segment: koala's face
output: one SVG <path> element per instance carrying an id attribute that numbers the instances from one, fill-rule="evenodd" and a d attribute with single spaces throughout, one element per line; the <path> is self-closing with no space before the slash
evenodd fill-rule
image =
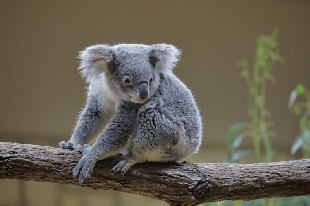
<path id="1" fill-rule="evenodd" d="M 164 44 L 143 45 L 141 44 L 121 44 L 113 46 L 102 44 L 91 46 L 80 52 L 79 58 L 81 59 L 79 69 L 83 77 L 86 77 L 86 81 L 90 82 L 97 78 L 100 73 L 104 72 L 110 87 L 121 99 L 137 103 L 142 103 L 152 96 L 158 87 L 159 83 L 159 74 L 162 72 L 171 72 L 177 61 L 180 54 L 180 51 L 172 45 Z"/>
<path id="2" fill-rule="evenodd" d="M 135 46 L 129 47 L 127 45 L 126 49 L 122 47 L 118 49 L 115 49 L 115 59 L 110 66 L 110 86 L 114 91 L 118 93 L 120 97 L 124 100 L 129 101 L 136 103 L 142 103 L 152 96 L 156 90 L 158 86 L 159 78 L 158 70 L 152 65 L 147 47 L 143 46 Z"/>

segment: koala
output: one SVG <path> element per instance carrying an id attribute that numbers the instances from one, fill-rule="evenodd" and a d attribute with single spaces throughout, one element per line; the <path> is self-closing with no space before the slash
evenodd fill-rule
<path id="1" fill-rule="evenodd" d="M 120 157 L 116 165 L 112 168 L 112 172 L 124 174 L 132 166 L 137 163 L 150 162 L 177 162 L 198 151 L 202 141 L 202 122 L 199 110 L 191 91 L 173 73 L 173 69 L 176 65 L 181 52 L 175 46 L 167 44 L 155 44 L 151 45 L 135 44 L 118 44 L 113 46 L 106 44 L 99 44 L 88 47 L 79 53 L 80 64 L 78 69 L 89 85 L 87 95 L 87 102 L 79 117 L 71 138 L 66 142 L 60 142 L 60 147 L 64 149 L 74 149 L 84 154 L 73 171 L 73 175 L 81 183 L 90 176 L 97 160 L 113 156 Z M 98 137 L 92 145 L 84 144 L 89 137 Z"/>

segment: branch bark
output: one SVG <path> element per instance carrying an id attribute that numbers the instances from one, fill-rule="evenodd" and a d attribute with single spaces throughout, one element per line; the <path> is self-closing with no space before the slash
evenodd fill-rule
<path id="1" fill-rule="evenodd" d="M 124 175 L 112 174 L 110 171 L 113 165 L 113 160 L 106 160 L 98 161 L 90 178 L 89 178 L 81 185 L 77 181 L 72 178 L 72 171 L 81 156 L 78 152 L 45 146 L 4 142 L 0 142 L 0 179 L 11 179 L 30 180 L 48 182 L 55 182 L 65 184 L 70 184 L 97 189 L 122 191 L 124 192 L 138 194 L 165 201 L 172 205 L 197 205 L 201 203 L 206 202 L 225 200 L 249 200 L 261 198 L 272 197 L 306 195 L 310 195 L 310 160 L 306 159 L 290 161 L 268 163 L 252 164 L 210 163 L 209 164 L 171 163 L 167 164 L 151 163 L 137 164 Z"/>

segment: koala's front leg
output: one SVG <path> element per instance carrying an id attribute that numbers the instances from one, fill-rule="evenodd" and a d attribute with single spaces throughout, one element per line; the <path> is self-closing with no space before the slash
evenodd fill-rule
<path id="1" fill-rule="evenodd" d="M 78 177 L 80 184 L 88 177 L 90 177 L 94 166 L 97 160 L 109 157 L 118 154 L 128 146 L 128 141 L 132 134 L 135 127 L 137 117 L 138 107 L 135 103 L 127 102 L 119 106 L 118 111 L 108 124 L 103 132 L 95 142 L 95 143 L 91 146 L 84 152 L 83 156 L 73 171 L 73 175 L 76 179 Z"/>
<path id="2" fill-rule="evenodd" d="M 69 141 L 67 142 L 63 141 L 59 143 L 61 148 L 66 149 L 77 149 L 78 145 L 83 145 L 83 144 L 87 137 L 99 130 L 102 130 L 105 125 L 105 122 L 108 118 L 107 114 L 103 112 L 101 105 L 99 105 L 98 99 L 94 96 L 90 96 L 87 98 L 87 102 L 86 106 L 82 112 L 79 117 L 73 133 Z"/>

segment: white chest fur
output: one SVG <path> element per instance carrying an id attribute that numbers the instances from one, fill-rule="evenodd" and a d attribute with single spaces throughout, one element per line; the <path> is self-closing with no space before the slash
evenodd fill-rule
<path id="1" fill-rule="evenodd" d="M 115 113 L 116 109 L 118 106 L 120 102 L 120 99 L 114 94 L 109 85 L 107 81 L 106 77 L 104 73 L 103 73 L 99 75 L 99 77 L 92 81 L 91 85 L 90 86 L 90 90 L 89 95 L 93 95 L 97 97 L 100 104 L 105 111 L 111 113 L 109 112 Z"/>

